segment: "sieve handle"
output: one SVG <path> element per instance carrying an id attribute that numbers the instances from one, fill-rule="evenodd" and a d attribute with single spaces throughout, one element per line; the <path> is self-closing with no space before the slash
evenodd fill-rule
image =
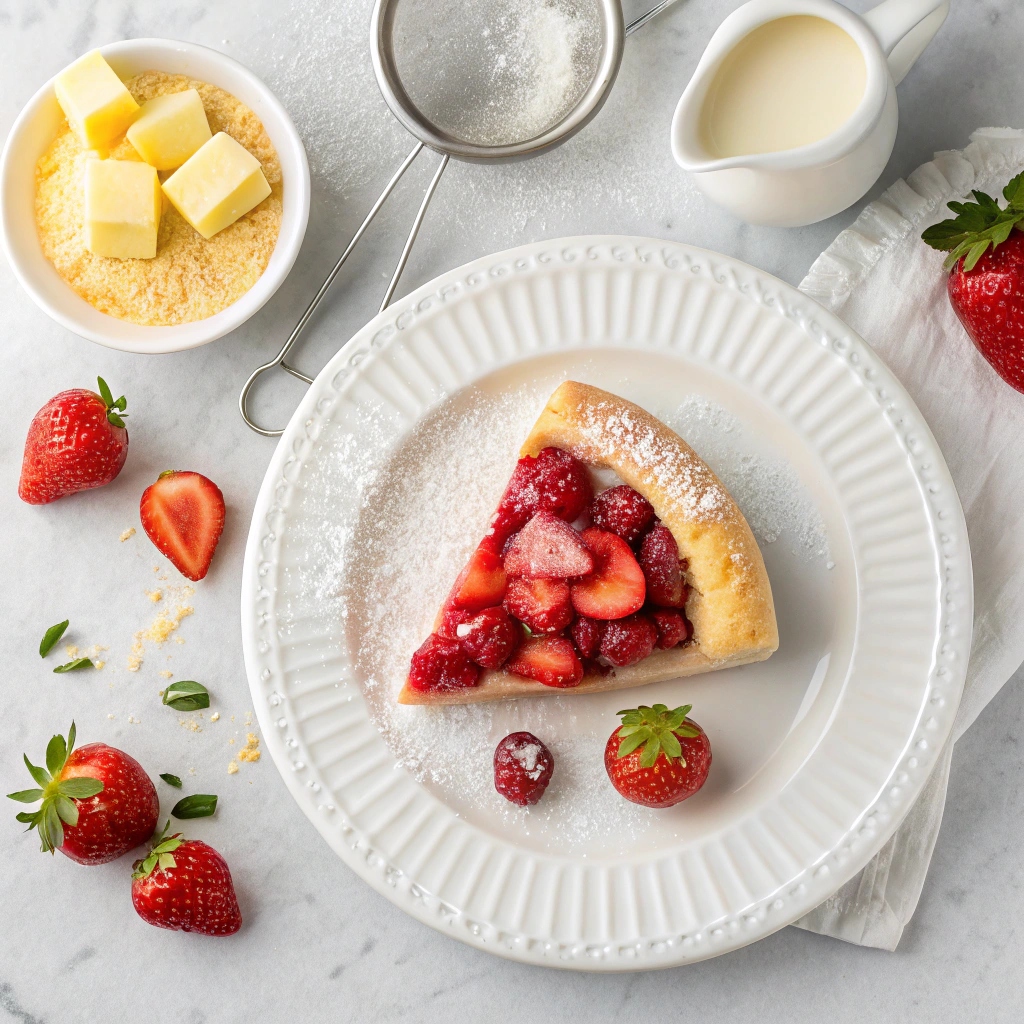
<path id="1" fill-rule="evenodd" d="M 284 429 L 268 429 L 257 424 L 250 415 L 247 407 L 249 394 L 257 379 L 266 372 L 278 367 L 310 386 L 314 380 L 285 361 L 311 317 L 366 230 L 405 173 L 424 147 L 423 143 L 417 143 L 390 180 L 356 231 L 339 259 L 275 357 L 255 369 L 246 381 L 239 396 L 239 411 L 247 426 L 262 436 L 279 437 Z M 407 263 L 430 202 L 449 160 L 448 156 L 444 155 L 426 190 L 380 307 L 380 312 L 389 305 Z"/>
<path id="2" fill-rule="evenodd" d="M 626 26 L 624 34 L 628 36 L 645 25 L 663 11 L 678 1 L 676 0 L 662 0 L 657 4 L 642 15 Z"/>

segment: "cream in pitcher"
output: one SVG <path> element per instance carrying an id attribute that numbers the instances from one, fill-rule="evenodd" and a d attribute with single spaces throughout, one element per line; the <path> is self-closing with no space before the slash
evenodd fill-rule
<path id="1" fill-rule="evenodd" d="M 865 194 L 883 170 L 893 148 L 898 118 L 895 88 L 945 20 L 949 0 L 887 0 L 861 17 L 833 0 L 751 0 L 728 16 L 713 36 L 676 108 L 671 139 L 674 157 L 711 199 L 750 223 L 792 226 L 811 223 L 842 211 Z"/>

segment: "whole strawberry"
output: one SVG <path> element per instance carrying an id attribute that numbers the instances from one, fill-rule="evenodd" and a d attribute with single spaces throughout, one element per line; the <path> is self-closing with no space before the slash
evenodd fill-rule
<path id="1" fill-rule="evenodd" d="M 1022 171 L 1002 190 L 1008 206 L 1000 208 L 996 200 L 979 191 L 974 192 L 976 203 L 948 203 L 957 216 L 928 228 L 921 236 L 929 245 L 950 253 L 944 265 L 951 270 L 947 283 L 947 292 L 953 308 L 974 344 L 1003 380 L 1020 392 L 1024 392 L 1024 175 Z"/>
<path id="2" fill-rule="evenodd" d="M 162 835 L 147 857 L 135 863 L 132 884 L 132 901 L 137 912 L 144 921 L 155 926 L 175 930 L 192 931 L 215 936 L 234 934 L 241 928 L 242 920 L 229 869 L 222 856 L 210 846 L 200 840 L 185 840 L 177 833 L 168 837 Z"/>
<path id="3" fill-rule="evenodd" d="M 691 705 L 670 710 L 663 704 L 616 712 L 622 717 L 622 724 L 610 736 L 605 749 L 605 766 L 613 786 L 626 800 L 652 808 L 667 808 L 687 799 L 699 790 L 707 779 L 711 763 L 711 751 L 708 739 L 701 727 L 687 718 Z"/>
<path id="4" fill-rule="evenodd" d="M 19 497 L 29 504 L 46 504 L 64 496 L 110 483 L 121 471 L 127 455 L 128 435 L 124 422 L 126 400 L 124 395 L 115 400 L 105 381 L 98 377 L 99 394 L 81 388 L 61 392 L 44 405 L 32 420 L 27 436 L 19 485 Z"/>
<path id="5" fill-rule="evenodd" d="M 22 803 L 42 802 L 36 811 L 18 813 L 17 820 L 37 830 L 43 853 L 58 849 L 72 860 L 89 865 L 106 863 L 149 840 L 155 831 L 159 813 L 159 802 L 154 785 L 137 761 L 122 751 L 102 743 L 92 743 L 75 750 L 76 726 L 72 723 L 67 739 L 58 734 L 51 738 L 46 751 L 46 768 L 36 767 L 25 757 L 26 766 L 39 788 L 8 794 L 9 798 Z"/>

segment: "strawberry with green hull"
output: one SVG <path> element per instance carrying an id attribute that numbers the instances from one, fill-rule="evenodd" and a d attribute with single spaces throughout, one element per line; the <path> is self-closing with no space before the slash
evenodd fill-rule
<path id="1" fill-rule="evenodd" d="M 206 577 L 224 526 L 225 506 L 222 492 L 211 480 L 196 472 L 166 471 L 143 493 L 140 505 L 141 523 L 147 535 L 154 544 L 186 578 L 196 582 Z"/>
<path id="2" fill-rule="evenodd" d="M 705 784 L 711 765 L 711 747 L 704 730 L 687 717 L 692 705 L 686 705 L 670 711 L 663 703 L 617 712 L 623 722 L 610 736 L 605 749 L 605 767 L 614 787 L 626 800 L 652 808 L 669 808 L 693 795 Z"/>
<path id="3" fill-rule="evenodd" d="M 18 490 L 20 499 L 31 504 L 45 504 L 81 491 L 106 485 L 118 476 L 126 460 L 128 447 L 128 434 L 124 423 L 126 400 L 124 395 L 115 400 L 105 381 L 98 377 L 99 394 L 85 389 L 74 389 L 61 392 L 48 401 L 33 418 L 27 435 Z"/>
<path id="4" fill-rule="evenodd" d="M 202 841 L 183 839 L 181 833 L 165 836 L 170 821 L 147 857 L 135 862 L 132 880 L 132 902 L 139 916 L 149 924 L 163 928 L 216 936 L 232 935 L 240 929 L 242 920 L 228 864 L 217 851 Z"/>
<path id="5" fill-rule="evenodd" d="M 42 852 L 53 852 L 57 849 L 73 860 L 88 865 L 101 864 L 113 860 L 150 839 L 157 826 L 159 803 L 154 785 L 137 761 L 122 751 L 102 743 L 92 743 L 75 750 L 76 728 L 73 722 L 67 738 L 59 735 L 52 737 L 46 749 L 46 768 L 36 767 L 25 757 L 25 763 L 38 788 L 8 794 L 9 798 L 22 803 L 42 802 L 36 811 L 18 813 L 17 820 L 38 831 Z"/>
<path id="6" fill-rule="evenodd" d="M 950 253 L 944 265 L 950 272 L 947 283 L 948 296 L 954 310 L 975 346 L 1005 382 L 1024 394 L 1024 175 L 1023 171 L 1010 181 L 1003 191 L 1007 205 L 1001 208 L 995 199 L 979 191 L 973 192 L 976 202 L 952 202 L 947 205 L 957 216 L 925 229 L 922 237 L 930 246 Z"/>

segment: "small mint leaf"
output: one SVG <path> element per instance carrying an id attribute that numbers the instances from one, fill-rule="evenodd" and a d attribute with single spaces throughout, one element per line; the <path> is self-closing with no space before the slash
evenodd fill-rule
<path id="1" fill-rule="evenodd" d="M 90 657 L 81 657 L 54 668 L 53 673 L 60 674 L 80 670 L 86 668 L 93 668 L 94 664 Z"/>
<path id="2" fill-rule="evenodd" d="M 178 788 L 182 788 L 182 782 L 180 778 L 170 773 L 160 773 L 159 776 L 164 782 L 173 787 Z"/>
<path id="3" fill-rule="evenodd" d="M 218 799 L 216 795 L 202 794 L 194 794 L 180 799 L 171 810 L 171 815 L 180 820 L 212 816 L 216 810 Z"/>
<path id="4" fill-rule="evenodd" d="M 197 682 L 189 680 L 181 680 L 168 685 L 164 692 L 163 704 L 171 707 L 176 710 L 186 712 L 204 709 L 210 707 L 210 698 L 206 687 Z"/>
<path id="5" fill-rule="evenodd" d="M 69 625 L 69 620 L 67 619 L 62 622 L 55 624 L 47 629 L 39 645 L 39 653 L 41 657 L 45 657 L 60 640 Z"/>

